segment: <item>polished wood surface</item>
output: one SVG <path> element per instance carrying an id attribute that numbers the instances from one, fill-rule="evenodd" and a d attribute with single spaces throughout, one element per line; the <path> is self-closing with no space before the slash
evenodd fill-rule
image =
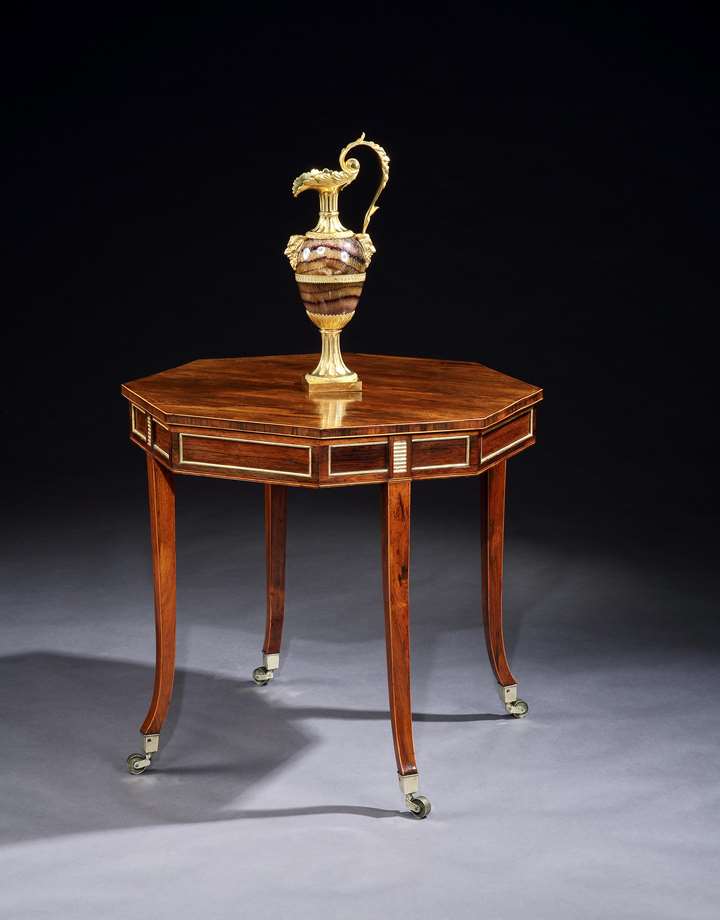
<path id="1" fill-rule="evenodd" d="M 311 445 L 271 443 L 263 440 L 253 440 L 246 438 L 226 438 L 208 435 L 197 432 L 193 433 L 184 432 L 179 435 L 178 460 L 182 466 L 204 467 L 219 470 L 233 470 L 239 473 L 266 472 L 305 478 L 312 476 L 311 459 Z"/>
<path id="2" fill-rule="evenodd" d="M 502 597 L 506 476 L 507 463 L 503 461 L 492 468 L 480 479 L 481 497 L 481 555 L 482 577 L 482 609 L 487 651 L 493 671 L 499 684 L 505 687 L 516 683 L 508 663 L 504 642 Z"/>
<path id="3" fill-rule="evenodd" d="M 281 648 L 285 601 L 286 538 L 287 522 L 287 487 L 280 485 L 265 485 L 265 505 L 266 593 L 267 610 L 265 637 L 262 651 L 267 654 L 279 653 Z"/>
<path id="4" fill-rule="evenodd" d="M 528 412 L 524 412 L 508 420 L 503 424 L 487 432 L 481 432 L 481 452 L 480 459 L 481 463 L 530 440 L 534 434 L 534 409 Z"/>
<path id="5" fill-rule="evenodd" d="M 153 694 L 148 712 L 140 730 L 144 734 L 159 733 L 167 714 L 173 689 L 175 662 L 176 598 L 175 498 L 173 474 L 148 454 L 147 468 L 154 591 L 156 637 L 156 662 Z"/>
<path id="6" fill-rule="evenodd" d="M 542 390 L 475 363 L 349 354 L 348 358 L 363 380 L 364 390 L 345 399 L 308 396 L 301 378 L 314 359 L 311 355 L 201 360 L 126 384 L 121 390 L 129 402 L 130 440 L 147 454 L 156 618 L 156 674 L 152 702 L 141 731 L 146 735 L 159 732 L 168 710 L 173 684 L 175 645 L 175 548 L 174 473 L 252 481 L 264 484 L 267 612 L 263 652 L 280 653 L 284 618 L 288 485 L 321 488 L 380 483 L 382 500 L 382 565 L 390 718 L 398 772 L 405 777 L 417 772 L 412 732 L 409 621 L 409 558 L 411 481 L 418 479 L 478 475 L 481 501 L 482 611 L 488 656 L 500 686 L 515 685 L 504 646 L 502 599 L 506 461 L 535 443 L 535 417 Z"/>
<path id="7" fill-rule="evenodd" d="M 170 459 L 172 448 L 172 437 L 169 429 L 156 420 L 153 425 L 151 435 L 152 446 L 155 451 L 167 460 Z"/>
<path id="8" fill-rule="evenodd" d="M 389 466 L 389 447 L 387 438 L 380 441 L 369 440 L 364 443 L 356 442 L 345 444 L 341 442 L 329 446 L 327 474 L 328 478 L 364 475 L 370 475 L 374 473 L 387 473 Z"/>
<path id="9" fill-rule="evenodd" d="M 381 495 L 381 512 L 382 532 L 381 539 L 387 668 L 391 726 L 398 773 L 404 775 L 417 772 L 412 730 L 410 666 L 409 615 L 409 544 L 411 485 L 410 480 L 399 480 L 383 485 Z"/>
<path id="10" fill-rule="evenodd" d="M 346 361 L 363 379 L 362 398 L 345 400 L 342 406 L 327 406 L 332 400 L 317 399 L 303 388 L 303 374 L 317 362 L 317 355 L 293 355 L 199 360 L 124 384 L 122 395 L 165 425 L 216 428 L 314 438 L 488 428 L 541 400 L 543 390 L 476 363 L 347 353 Z"/>
<path id="11" fill-rule="evenodd" d="M 298 376 L 310 356 L 202 360 L 124 385 L 122 391 L 130 402 L 130 439 L 176 473 L 319 488 L 387 482 L 399 476 L 420 479 L 475 475 L 535 444 L 535 409 L 543 391 L 478 364 L 420 359 L 354 355 L 351 359 L 366 383 L 361 394 L 351 394 L 346 398 L 320 398 L 306 392 Z"/>
<path id="12" fill-rule="evenodd" d="M 433 470 L 455 470 L 466 469 L 476 464 L 477 458 L 473 455 L 473 451 L 477 444 L 477 437 L 471 434 L 459 434 L 457 435 L 440 435 L 412 438 L 410 443 L 411 455 L 410 469 L 415 472 Z"/>

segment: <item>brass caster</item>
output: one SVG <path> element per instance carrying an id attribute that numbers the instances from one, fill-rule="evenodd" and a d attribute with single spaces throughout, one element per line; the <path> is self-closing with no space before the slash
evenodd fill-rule
<path id="1" fill-rule="evenodd" d="M 275 672 L 279 667 L 279 653 L 263 653 L 263 665 L 255 669 L 252 676 L 255 683 L 260 686 L 266 685 L 274 676 Z"/>
<path id="2" fill-rule="evenodd" d="M 507 713 L 515 718 L 523 718 L 528 714 L 529 708 L 527 703 L 524 700 L 518 699 L 514 701 L 506 703 L 505 706 Z"/>
<path id="3" fill-rule="evenodd" d="M 151 763 L 150 758 L 146 755 L 136 753 L 128 756 L 127 761 L 128 772 L 133 775 L 139 775 L 143 773 Z"/>
<path id="4" fill-rule="evenodd" d="M 431 813 L 431 804 L 429 799 L 423 795 L 412 793 L 405 796 L 405 801 L 408 808 L 413 815 L 419 819 L 424 819 Z"/>
<path id="5" fill-rule="evenodd" d="M 515 718 L 522 718 L 526 716 L 529 708 L 527 703 L 523 700 L 519 699 L 517 693 L 517 684 L 513 684 L 499 687 L 500 698 L 504 705 L 507 713 Z"/>
<path id="6" fill-rule="evenodd" d="M 134 753 L 128 756 L 126 763 L 129 771 L 131 775 L 141 775 L 151 764 L 152 754 L 159 750 L 159 733 L 143 735 L 144 748 L 145 754 Z"/>

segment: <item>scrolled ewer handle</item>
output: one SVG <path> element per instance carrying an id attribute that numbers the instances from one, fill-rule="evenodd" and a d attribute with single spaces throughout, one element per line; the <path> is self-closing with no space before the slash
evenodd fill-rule
<path id="1" fill-rule="evenodd" d="M 340 154 L 339 161 L 341 168 L 345 171 L 347 162 L 346 157 L 348 152 L 358 146 L 367 146 L 375 152 L 380 162 L 381 170 L 381 180 L 364 218 L 361 233 L 365 235 L 371 218 L 378 209 L 377 202 L 389 179 L 390 159 L 385 149 L 376 143 L 365 139 L 364 131 L 359 138 L 345 147 Z M 355 176 L 359 170 L 359 163 L 353 157 L 350 162 L 357 165 Z"/>

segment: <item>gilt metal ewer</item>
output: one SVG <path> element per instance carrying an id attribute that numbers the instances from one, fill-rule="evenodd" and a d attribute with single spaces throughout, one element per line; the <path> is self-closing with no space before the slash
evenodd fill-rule
<path id="1" fill-rule="evenodd" d="M 377 209 L 377 201 L 389 178 L 389 158 L 385 150 L 376 143 L 366 140 L 364 134 L 342 149 L 339 158 L 340 170 L 313 169 L 298 176 L 293 182 L 292 193 L 294 198 L 309 188 L 319 193 L 319 216 L 317 225 L 305 234 L 291 236 L 285 251 L 293 270 L 307 315 L 320 330 L 322 339 L 321 356 L 316 368 L 305 376 L 306 386 L 318 393 L 333 390 L 359 390 L 363 386 L 357 375 L 344 364 L 340 348 L 340 332 L 353 317 L 361 294 L 368 267 L 375 249 L 366 230 L 370 220 Z M 341 225 L 338 214 L 338 194 L 358 176 L 360 164 L 355 158 L 347 159 L 347 154 L 357 146 L 369 146 L 378 156 L 382 172 L 380 184 L 365 215 L 361 233 L 355 233 Z"/>

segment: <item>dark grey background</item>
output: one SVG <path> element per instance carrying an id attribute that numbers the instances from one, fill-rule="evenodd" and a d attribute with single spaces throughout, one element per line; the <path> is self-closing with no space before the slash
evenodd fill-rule
<path id="1" fill-rule="evenodd" d="M 8 917 L 256 916 L 258 910 L 338 917 L 596 917 L 709 918 L 717 915 L 717 596 L 714 470 L 714 351 L 706 317 L 716 303 L 717 119 L 712 29 L 696 10 L 514 5 L 434 10 L 277 7 L 252 15 L 223 5 L 197 16 L 26 9 L 5 31 L 12 160 L 3 177 L 8 224 L 3 411 L 2 656 L 1 906 Z M 282 252 L 287 236 L 311 225 L 314 201 L 289 197 L 290 180 L 303 169 L 334 164 L 340 146 L 363 131 L 388 147 L 392 177 L 371 228 L 378 249 L 357 316 L 344 334 L 346 349 L 476 360 L 545 387 L 537 447 L 510 464 L 506 603 L 511 659 L 532 712 L 522 723 L 503 718 L 481 641 L 476 480 L 414 486 L 412 600 L 416 740 L 422 783 L 435 808 L 425 823 L 402 815 L 387 719 L 375 488 L 291 493 L 286 638 L 281 677 L 263 693 L 247 680 L 259 658 L 264 616 L 261 489 L 250 485 L 182 479 L 178 483 L 179 591 L 178 688 L 156 767 L 140 779 L 123 773 L 152 685 L 152 618 L 143 457 L 129 446 L 120 382 L 198 357 L 314 351 L 318 335 L 304 315 Z M 376 178 L 369 160 L 342 204 L 347 225 L 358 227 Z"/>

